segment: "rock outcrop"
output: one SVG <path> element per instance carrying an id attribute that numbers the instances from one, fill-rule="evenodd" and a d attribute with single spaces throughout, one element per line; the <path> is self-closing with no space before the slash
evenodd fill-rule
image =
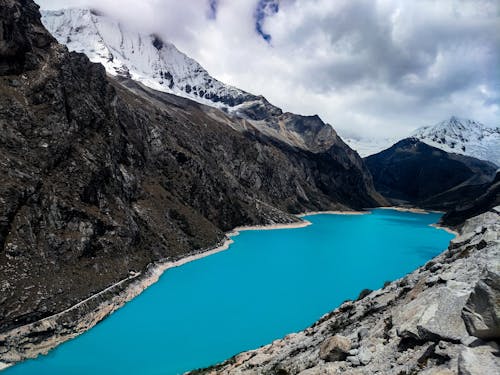
<path id="1" fill-rule="evenodd" d="M 224 363 L 205 370 L 194 371 L 193 374 L 284 374 L 288 375 L 339 374 L 409 374 L 446 375 L 450 374 L 473 375 L 496 374 L 500 372 L 499 346 L 500 270 L 500 205 L 494 209 L 479 216 L 469 219 L 462 228 L 461 235 L 452 240 L 446 251 L 409 275 L 367 295 L 356 301 L 347 301 L 334 311 L 324 316 L 312 326 L 301 332 L 291 334 L 259 349 L 239 354 Z"/>
<path id="2" fill-rule="evenodd" d="M 319 357 L 323 360 L 329 362 L 344 360 L 348 355 L 351 348 L 351 342 L 349 338 L 342 336 L 338 335 L 334 335 L 334 336 L 326 340 L 321 344 L 319 353 Z"/>
<path id="3" fill-rule="evenodd" d="M 174 260 L 213 246 L 224 239 L 224 232 L 238 226 L 294 222 L 300 220 L 290 214 L 310 210 L 372 207 L 382 202 L 361 159 L 340 140 L 332 129 L 327 131 L 328 142 L 318 149 L 292 146 L 220 111 L 185 99 L 147 89 L 129 81 L 120 81 L 107 77 L 103 67 L 57 43 L 41 24 L 38 8 L 32 0 L 0 0 L 0 275 L 0 334 L 57 314 L 144 270 L 155 261 Z M 15 341 L 0 341 L 0 359 L 16 349 Z M 32 341 L 42 343 L 55 333 L 49 329 L 32 337 Z M 307 134 L 313 126 L 305 120 L 297 130 Z"/>
<path id="4" fill-rule="evenodd" d="M 55 39 L 45 31 L 45 29 L 40 21 L 37 4 L 30 2 L 24 2 L 22 10 L 18 1 L 10 0 L 0 0 L 0 75 L 17 74 L 27 70 L 33 70 L 38 68 L 45 50 L 50 44 L 54 43 Z M 10 84 L 16 86 L 15 81 Z"/>
<path id="5" fill-rule="evenodd" d="M 470 335 L 486 340 L 494 340 L 500 338 L 500 276 L 497 272 L 487 271 L 485 277 L 477 283 L 467 302 L 462 313 L 463 318 L 467 329 Z"/>

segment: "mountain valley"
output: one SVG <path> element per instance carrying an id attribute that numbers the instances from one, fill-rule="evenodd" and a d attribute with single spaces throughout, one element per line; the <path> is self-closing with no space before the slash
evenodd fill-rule
<path id="1" fill-rule="evenodd" d="M 477 374 L 477 363 L 484 361 L 487 371 L 498 367 L 493 341 L 498 340 L 498 317 L 491 318 L 474 296 L 487 290 L 487 310 L 500 291 L 498 220 L 500 213 L 500 129 L 455 116 L 434 126 L 423 127 L 384 150 L 389 138 L 374 143 L 361 138 L 344 141 L 334 128 L 316 115 L 300 115 L 281 110 L 262 96 L 251 94 L 215 79 L 200 64 L 157 35 L 138 32 L 95 9 L 77 8 L 41 12 L 33 0 L 0 0 L 0 329 L 0 367 L 38 356 L 93 326 L 158 280 L 165 267 L 229 245 L 228 233 L 238 227 L 304 226 L 300 214 L 322 212 L 367 214 L 369 209 L 385 206 L 443 211 L 440 225 L 460 234 L 447 251 L 411 274 L 374 292 L 367 291 L 356 301 L 348 301 L 309 328 L 254 351 L 244 353 L 198 373 L 309 375 L 320 373 L 357 373 L 362 366 L 374 373 L 449 375 L 448 367 L 459 374 Z M 349 347 L 337 359 L 333 341 L 335 334 L 349 339 Z M 451 318 L 459 336 L 446 336 L 441 327 Z M 439 303 L 440 296 L 454 300 L 448 310 Z M 424 311 L 418 305 L 431 305 L 437 309 Z M 482 323 L 487 336 L 478 331 Z"/>

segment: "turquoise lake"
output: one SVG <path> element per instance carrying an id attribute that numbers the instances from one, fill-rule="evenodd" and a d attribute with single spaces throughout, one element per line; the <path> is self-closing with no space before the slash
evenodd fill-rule
<path id="1" fill-rule="evenodd" d="M 387 281 L 399 278 L 421 266 L 446 248 L 453 235 L 430 226 L 439 220 L 440 214 L 435 213 L 423 214 L 376 209 L 367 215 L 334 215 L 324 214 L 305 217 L 313 224 L 307 227 L 293 229 L 244 231 L 234 238 L 235 243 L 227 250 L 166 271 L 159 281 L 125 306 L 84 334 L 60 346 L 48 354 L 7 369 L 1 375 L 59 375 L 120 374 L 163 375 L 176 374 L 222 361 L 241 351 L 256 348 L 288 334 L 306 328 L 324 314 L 339 306 L 345 299 L 355 299 L 364 288 L 378 289 Z"/>

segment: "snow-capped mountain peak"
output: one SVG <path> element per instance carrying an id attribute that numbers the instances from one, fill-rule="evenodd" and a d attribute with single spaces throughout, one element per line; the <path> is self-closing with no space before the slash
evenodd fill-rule
<path id="1" fill-rule="evenodd" d="M 411 136 L 416 138 L 432 146 L 448 152 L 461 154 L 471 156 L 479 159 L 491 161 L 500 167 L 500 128 L 490 128 L 476 121 L 452 116 L 450 118 L 431 126 L 427 126 L 417 129 Z"/>
<path id="2" fill-rule="evenodd" d="M 157 91 L 161 91 L 188 98 L 206 105 L 222 109 L 235 120 L 231 126 L 241 131 L 250 132 L 258 131 L 268 137 L 277 139 L 292 146 L 315 152 L 327 150 L 338 142 L 338 137 L 332 127 L 324 122 L 317 116 L 301 116 L 283 111 L 270 103 L 262 96 L 257 96 L 223 83 L 214 78 L 197 62 L 180 51 L 171 43 L 161 39 L 158 35 L 142 33 L 129 28 L 112 18 L 94 10 L 73 8 L 56 11 L 42 11 L 42 21 L 47 29 L 62 44 L 66 45 L 69 50 L 84 53 L 93 62 L 102 64 L 110 75 L 127 77 Z"/>
<path id="3" fill-rule="evenodd" d="M 87 9 L 71 8 L 57 11 L 42 11 L 42 21 L 47 28 L 59 42 L 67 46 L 69 50 L 84 53 L 88 56 L 91 61 L 102 64 L 110 75 L 119 75 L 131 78 L 153 89 L 186 97 L 205 104 L 217 107 L 232 107 L 248 100 L 254 96 L 243 91 L 223 83 L 210 76 L 208 72 L 198 63 L 178 50 L 173 44 L 163 40 L 157 35 L 140 33 L 126 28 L 117 21 L 95 10 Z"/>

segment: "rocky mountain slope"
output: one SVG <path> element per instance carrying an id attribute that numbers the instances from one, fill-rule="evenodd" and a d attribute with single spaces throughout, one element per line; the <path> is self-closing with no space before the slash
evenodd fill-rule
<path id="1" fill-rule="evenodd" d="M 228 113 L 232 119 L 238 120 L 245 119 L 245 125 L 255 129 L 262 133 L 292 146 L 312 151 L 325 151 L 341 141 L 331 126 L 327 125 L 317 116 L 302 116 L 285 112 L 269 103 L 264 97 L 250 94 L 221 82 L 212 77 L 201 65 L 178 50 L 173 44 L 163 40 L 159 36 L 142 34 L 128 28 L 111 17 L 90 9 L 65 9 L 57 11 L 45 11 L 41 20 L 61 44 L 65 44 L 72 51 L 85 53 L 91 61 L 100 63 L 105 67 L 108 74 L 120 78 L 130 78 L 152 89 L 185 97 L 203 104 L 221 109 Z"/>
<path id="2" fill-rule="evenodd" d="M 448 250 L 408 276 L 387 285 L 382 289 L 362 294 L 357 301 L 347 301 L 334 311 L 324 316 L 311 327 L 258 349 L 242 353 L 221 364 L 205 370 L 194 371 L 193 374 L 249 374 L 260 375 L 373 374 L 474 375 L 497 374 L 500 370 L 499 350 L 500 328 L 500 205 L 493 210 L 468 220 L 463 227 L 460 236 L 451 241 Z"/>
<path id="3" fill-rule="evenodd" d="M 409 204 L 424 208 L 448 210 L 469 198 L 477 198 L 477 189 L 471 189 L 471 186 L 482 186 L 491 182 L 495 176 L 497 167 L 492 163 L 461 155 L 448 153 L 428 145 L 415 138 L 408 138 L 377 154 L 365 158 L 366 163 L 373 176 L 375 185 L 379 192 L 395 203 Z"/>
<path id="4" fill-rule="evenodd" d="M 441 224 L 447 226 L 455 226 L 459 225 L 468 219 L 499 205 L 500 205 L 500 171 L 497 171 L 495 179 L 489 183 L 479 185 L 467 186 L 460 188 L 448 193 L 448 199 L 451 192 L 457 198 L 449 200 L 460 202 L 448 208 L 446 213 L 441 220 Z"/>
<path id="5" fill-rule="evenodd" d="M 374 191 L 371 177 L 361 159 L 338 138 L 333 129 L 317 118 L 283 114 L 281 127 L 300 132 L 300 142 L 286 142 L 244 118 L 235 118 L 219 110 L 168 94 L 154 91 L 123 77 L 119 80 L 107 77 L 102 65 L 91 63 L 85 55 L 69 51 L 49 34 L 41 23 L 38 8 L 31 0 L 0 0 L 0 164 L 0 275 L 0 333 L 58 313 L 139 272 L 156 260 L 175 259 L 214 246 L 225 237 L 223 232 L 240 225 L 293 222 L 299 219 L 289 214 L 308 210 L 360 208 L 378 205 L 384 200 Z M 54 332 L 50 330 L 29 338 L 39 343 L 51 337 Z M 0 357 L 8 354 L 12 347 L 0 340 Z"/>
<path id="6" fill-rule="evenodd" d="M 411 136 L 416 138 L 425 143 L 450 153 L 455 153 L 465 155 L 492 162 L 500 167 L 500 127 L 490 128 L 474 120 L 459 118 L 454 116 L 433 126 L 428 126 L 417 129 Z"/>

